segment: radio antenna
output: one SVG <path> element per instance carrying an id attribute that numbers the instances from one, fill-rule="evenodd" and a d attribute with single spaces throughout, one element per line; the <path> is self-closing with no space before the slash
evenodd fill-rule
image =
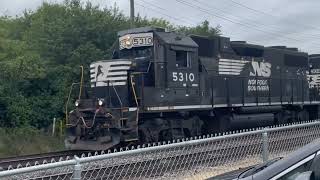
<path id="1" fill-rule="evenodd" d="M 130 0 L 130 24 L 131 28 L 134 28 L 134 0 Z"/>

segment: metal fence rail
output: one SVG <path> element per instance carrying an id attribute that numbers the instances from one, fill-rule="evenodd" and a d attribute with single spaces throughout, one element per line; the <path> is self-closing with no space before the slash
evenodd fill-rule
<path id="1" fill-rule="evenodd" d="M 243 167 L 254 165 L 275 157 L 284 156 L 293 151 L 320 137 L 320 121 L 315 121 L 302 124 L 294 124 L 285 126 L 242 131 L 217 135 L 213 135 L 171 142 L 145 145 L 148 147 L 136 147 L 117 152 L 94 156 L 80 158 L 76 157 L 71 160 L 5 171 L 0 171 L 0 179 L 104 179 L 183 179 L 206 178 Z"/>

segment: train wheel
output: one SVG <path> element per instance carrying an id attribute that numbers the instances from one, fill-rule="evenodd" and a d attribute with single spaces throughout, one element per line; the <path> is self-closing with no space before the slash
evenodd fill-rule
<path id="1" fill-rule="evenodd" d="M 139 142 L 139 144 L 143 144 L 148 142 L 147 141 L 146 135 L 143 130 L 140 129 L 138 132 Z"/>
<path id="2" fill-rule="evenodd" d="M 173 134 L 171 129 L 167 129 L 162 131 L 159 133 L 159 140 L 162 141 L 169 141 L 173 139 Z"/>
<path id="3" fill-rule="evenodd" d="M 221 114 L 219 118 L 218 116 L 219 130 L 221 132 L 226 132 L 231 130 L 231 121 L 232 117 L 231 114 Z"/>
<path id="4" fill-rule="evenodd" d="M 275 115 L 277 124 L 282 124 L 291 123 L 295 121 L 294 112 L 292 111 L 286 110 L 284 110 L 280 112 Z"/>
<path id="5" fill-rule="evenodd" d="M 140 125 L 139 123 L 139 139 L 142 138 L 140 141 L 144 142 L 142 143 L 149 142 L 155 142 L 159 141 L 160 132 L 164 129 L 168 129 L 167 125 L 165 124 L 165 120 L 164 120 L 160 118 L 153 118 L 149 119 L 144 119 Z"/>
<path id="6" fill-rule="evenodd" d="M 192 121 L 192 126 L 189 130 L 191 136 L 195 136 L 202 135 L 203 133 L 202 131 L 204 123 L 198 116 L 194 116 L 190 118 L 191 123 Z M 189 136 L 186 133 L 185 132 L 185 137 Z"/>
<path id="7" fill-rule="evenodd" d="M 202 122 L 204 122 L 201 130 L 204 133 L 202 134 L 206 134 L 219 133 L 220 132 L 219 128 L 220 122 L 219 124 L 219 119 L 215 116 L 213 117 L 205 117 L 204 121 Z"/>
<path id="8" fill-rule="evenodd" d="M 158 133 L 153 130 L 155 129 L 148 127 L 139 127 L 139 139 L 140 143 L 157 142 L 159 138 L 158 137 Z"/>
<path id="9" fill-rule="evenodd" d="M 304 110 L 297 112 L 297 114 L 296 121 L 299 122 L 308 121 L 309 119 L 309 113 L 305 110 Z"/>

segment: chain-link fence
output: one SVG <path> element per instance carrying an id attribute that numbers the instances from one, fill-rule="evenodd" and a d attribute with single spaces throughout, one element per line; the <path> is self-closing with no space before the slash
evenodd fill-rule
<path id="1" fill-rule="evenodd" d="M 5 171 L 0 172 L 0 179 L 101 179 L 203 179 L 227 172 L 233 170 L 254 165 L 275 157 L 284 156 L 293 151 L 320 137 L 320 121 L 315 121 L 302 124 L 296 124 L 278 127 L 242 131 L 229 133 L 218 135 L 213 135 L 191 139 L 179 140 L 173 142 L 150 144 L 143 147 L 128 148 L 121 151 L 88 157 L 78 158 L 71 160 Z"/>

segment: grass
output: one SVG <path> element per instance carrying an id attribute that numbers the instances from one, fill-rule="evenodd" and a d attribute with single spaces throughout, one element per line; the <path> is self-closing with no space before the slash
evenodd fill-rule
<path id="1" fill-rule="evenodd" d="M 64 150 L 63 137 L 53 137 L 47 134 L 35 129 L 31 128 L 0 128 L 0 157 L 18 156 L 30 154 L 34 154 L 50 152 Z"/>

